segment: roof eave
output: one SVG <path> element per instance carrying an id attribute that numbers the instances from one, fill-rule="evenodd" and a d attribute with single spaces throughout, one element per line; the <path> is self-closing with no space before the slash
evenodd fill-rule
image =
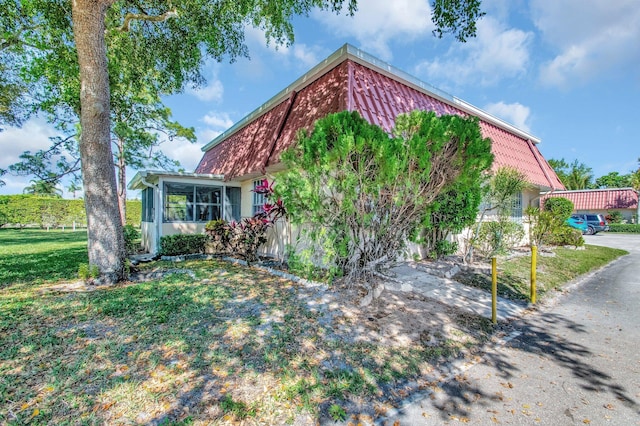
<path id="1" fill-rule="evenodd" d="M 157 177 L 168 177 L 191 178 L 201 179 L 218 180 L 223 181 L 225 176 L 222 174 L 203 174 L 187 172 L 178 172 L 155 170 L 148 170 L 144 171 L 138 171 L 131 180 L 127 187 L 130 190 L 142 189 L 149 187 L 148 180 Z"/>

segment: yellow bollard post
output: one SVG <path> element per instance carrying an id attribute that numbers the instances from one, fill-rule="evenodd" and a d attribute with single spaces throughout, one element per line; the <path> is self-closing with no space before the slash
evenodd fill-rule
<path id="1" fill-rule="evenodd" d="M 497 324 L 497 274 L 496 257 L 492 257 L 492 320 L 493 324 Z"/>
<path id="2" fill-rule="evenodd" d="M 530 288 L 530 300 L 532 304 L 536 304 L 537 284 L 536 280 L 537 258 L 537 246 L 532 244 L 531 249 L 531 266 L 530 281 L 531 279 Z"/>

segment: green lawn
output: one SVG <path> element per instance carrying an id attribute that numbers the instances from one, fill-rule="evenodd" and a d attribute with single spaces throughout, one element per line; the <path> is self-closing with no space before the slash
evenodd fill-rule
<path id="1" fill-rule="evenodd" d="M 76 276 L 79 264 L 88 262 L 87 251 L 87 236 L 86 231 L 73 231 L 21 229 L 0 229 L 0 288 L 8 283 L 23 282 L 29 282 L 40 283 L 72 278 Z"/>
<path id="2" fill-rule="evenodd" d="M 450 314 L 451 329 L 431 330 L 442 337 L 436 346 L 413 342 L 403 345 L 383 344 L 350 331 L 362 324 L 332 308 L 328 313 L 315 309 L 299 298 L 299 285 L 255 270 L 216 261 L 156 262 L 145 267 L 157 269 L 185 268 L 195 272 L 195 279 L 184 273 L 173 273 L 160 280 L 141 283 L 127 283 L 91 291 L 61 291 L 52 281 L 73 277 L 79 263 L 87 261 L 83 233 L 2 230 L 0 234 L 0 277 L 0 424 L 226 424 L 236 424 L 243 420 L 255 424 L 310 423 L 360 414 L 355 405 L 365 400 L 371 416 L 388 408 L 385 398 L 406 396 L 405 382 L 422 378 L 441 358 L 458 354 L 461 350 L 478 346 L 490 337 L 488 320 L 468 315 Z M 374 318 L 357 319 L 374 325 Z"/>
<path id="3" fill-rule="evenodd" d="M 551 291 L 561 289 L 563 285 L 579 276 L 602 267 L 619 257 L 629 253 L 623 250 L 598 246 L 586 245 L 584 250 L 576 250 L 568 248 L 556 248 L 554 257 L 539 255 L 537 270 L 537 293 L 539 298 L 544 298 L 545 294 Z M 529 255 L 505 260 L 498 259 L 498 295 L 513 299 L 528 300 L 530 295 L 530 277 L 531 259 Z M 479 274 L 472 277 L 456 278 L 466 284 L 490 291 L 491 287 L 491 277 Z"/>

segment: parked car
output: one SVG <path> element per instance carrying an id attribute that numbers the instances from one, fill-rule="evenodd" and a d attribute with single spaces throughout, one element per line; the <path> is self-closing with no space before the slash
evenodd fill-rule
<path id="1" fill-rule="evenodd" d="M 604 231 L 608 231 L 609 227 L 603 215 L 601 214 L 575 214 L 571 216 L 572 218 L 584 220 L 587 224 L 588 229 L 585 233 L 589 235 L 593 235 L 599 232 Z"/>
<path id="2" fill-rule="evenodd" d="M 576 229 L 580 230 L 583 234 L 588 232 L 588 226 L 585 220 L 584 220 L 580 218 L 576 218 L 572 216 L 566 220 L 566 224 Z"/>

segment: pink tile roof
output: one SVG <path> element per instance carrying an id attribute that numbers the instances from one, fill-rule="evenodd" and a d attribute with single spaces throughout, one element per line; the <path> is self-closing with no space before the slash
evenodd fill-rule
<path id="1" fill-rule="evenodd" d="M 588 190 L 558 191 L 542 197 L 542 202 L 551 197 L 563 197 L 571 200 L 574 204 L 574 210 L 579 211 L 621 209 L 637 209 L 638 203 L 638 193 L 634 190 L 630 188 L 625 188 L 619 189 L 596 189 Z"/>
<path id="2" fill-rule="evenodd" d="M 456 98 L 446 99 L 437 93 L 399 76 L 388 69 L 381 68 L 358 56 L 346 55 L 331 63 L 308 81 L 305 75 L 298 86 L 293 85 L 293 90 L 286 90 L 262 108 L 245 119 L 213 143 L 205 147 L 206 151 L 195 172 L 224 174 L 226 180 L 264 172 L 265 168 L 278 163 L 281 152 L 293 143 L 298 130 L 311 127 L 316 120 L 328 114 L 344 110 L 356 110 L 368 121 L 390 131 L 398 114 L 418 109 L 434 111 L 438 114 L 480 115 L 480 128 L 484 136 L 492 139 L 492 150 L 495 156 L 494 169 L 504 166 L 511 166 L 523 172 L 530 183 L 544 188 L 565 189 L 553 170 L 544 159 L 535 145 L 525 133 L 463 102 L 455 103 Z"/>

